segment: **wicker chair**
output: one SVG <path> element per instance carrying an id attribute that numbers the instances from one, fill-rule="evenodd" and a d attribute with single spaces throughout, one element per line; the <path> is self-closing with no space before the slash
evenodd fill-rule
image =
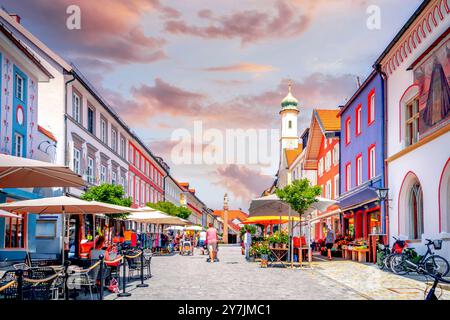
<path id="1" fill-rule="evenodd" d="M 152 277 L 151 270 L 151 261 L 153 254 L 151 249 L 145 249 L 143 253 L 144 255 L 144 267 L 147 271 L 147 274 L 144 273 L 144 278 L 147 279 L 148 279 Z"/>
<path id="2" fill-rule="evenodd" d="M 140 261 L 141 257 L 139 256 L 135 258 L 130 258 L 126 257 L 126 259 L 128 267 L 128 281 L 132 280 L 133 276 L 134 278 L 135 273 L 140 273 L 141 268 L 140 264 L 141 265 Z M 134 256 L 138 254 L 140 252 L 133 251 L 129 251 L 125 254 L 129 256 Z"/>
<path id="3" fill-rule="evenodd" d="M 82 270 L 76 271 L 69 275 L 67 282 L 69 289 L 76 289 L 84 287 L 86 291 L 88 288 L 89 290 L 91 300 L 93 300 L 93 287 L 98 295 L 99 291 L 97 285 L 97 281 L 100 269 L 100 264 L 96 262 L 91 267 Z"/>

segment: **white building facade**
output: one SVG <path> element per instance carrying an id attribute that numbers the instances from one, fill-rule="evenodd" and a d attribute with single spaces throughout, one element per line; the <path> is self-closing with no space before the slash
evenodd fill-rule
<path id="1" fill-rule="evenodd" d="M 387 144 L 387 182 L 389 189 L 389 234 L 392 242 L 392 236 L 399 236 L 410 241 L 410 246 L 415 247 L 419 253 L 423 254 L 425 250 L 425 239 L 443 239 L 443 249 L 438 253 L 450 259 L 450 128 L 450 36 L 449 32 L 450 20 L 449 4 L 447 0 L 433 0 L 422 4 L 378 60 L 376 64 L 385 73 L 387 102 L 387 126 L 386 130 Z"/>

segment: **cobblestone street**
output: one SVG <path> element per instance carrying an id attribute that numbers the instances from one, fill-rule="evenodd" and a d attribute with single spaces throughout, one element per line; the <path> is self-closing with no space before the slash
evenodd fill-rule
<path id="1" fill-rule="evenodd" d="M 290 299 L 321 299 L 325 300 L 346 299 L 358 300 L 373 299 L 423 299 L 423 291 L 425 283 L 378 270 L 375 266 L 360 264 L 349 261 L 336 261 L 330 262 L 317 259 L 312 265 L 314 269 L 293 269 L 274 268 L 264 269 L 260 268 L 258 263 L 247 263 L 241 254 L 239 247 L 220 247 L 219 255 L 221 262 L 212 264 L 205 262 L 206 256 L 201 256 L 196 249 L 195 256 L 155 256 L 152 260 L 152 269 L 153 277 L 145 282 L 150 286 L 146 288 L 136 288 L 137 281 L 131 282 L 128 287 L 128 291 L 132 294 L 128 299 L 142 299 L 146 300 L 187 299 L 197 300 L 230 299 L 234 300 L 251 299 L 285 300 Z M 105 299 L 119 299 L 116 294 L 108 294 Z M 450 299 L 449 292 L 445 292 L 445 298 Z"/>

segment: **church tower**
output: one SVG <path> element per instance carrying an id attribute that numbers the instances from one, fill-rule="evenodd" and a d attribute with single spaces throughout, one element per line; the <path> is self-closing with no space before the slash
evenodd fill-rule
<path id="1" fill-rule="evenodd" d="M 280 113 L 281 117 L 281 147 L 282 155 L 285 149 L 297 149 L 299 144 L 298 129 L 298 116 L 299 112 L 298 107 L 298 101 L 292 94 L 292 85 L 289 81 L 288 91 L 289 89 L 288 95 L 282 100 Z"/>

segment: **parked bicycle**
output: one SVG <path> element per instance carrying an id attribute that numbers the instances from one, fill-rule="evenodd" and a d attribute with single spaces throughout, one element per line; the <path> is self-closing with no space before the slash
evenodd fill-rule
<path id="1" fill-rule="evenodd" d="M 418 256 L 414 250 L 404 250 L 402 254 L 393 257 L 390 262 L 391 264 L 391 269 L 395 274 L 404 275 L 410 272 L 415 272 L 419 269 L 416 267 L 420 267 L 419 270 L 424 269 L 427 273 L 437 276 L 439 273 L 443 278 L 449 273 L 450 267 L 449 262 L 444 258 L 436 254 L 430 249 L 432 245 L 436 251 L 442 249 L 442 240 L 434 240 L 426 239 L 427 252 L 422 256 Z"/>
<path id="2" fill-rule="evenodd" d="M 410 268 L 416 272 L 419 273 L 427 275 L 434 279 L 433 284 L 429 290 L 428 293 L 425 289 L 425 300 L 432 300 L 430 301 L 438 300 L 438 298 L 436 295 L 436 289 L 440 282 L 448 284 L 450 284 L 450 281 L 443 278 L 443 275 L 439 273 L 435 274 L 433 274 L 429 272 L 423 267 L 419 265 L 417 265 L 411 262 L 412 261 L 405 260 L 405 264 L 407 264 L 409 268 Z"/>
<path id="3" fill-rule="evenodd" d="M 385 264 L 385 260 L 387 257 L 391 252 L 388 246 L 380 243 L 377 246 L 377 258 L 376 263 L 378 267 L 382 270 L 385 269 L 386 265 Z"/>
<path id="4" fill-rule="evenodd" d="M 407 248 L 407 242 L 403 240 L 398 239 L 400 238 L 392 237 L 395 241 L 389 254 L 386 255 L 383 261 L 384 261 L 384 266 L 387 270 L 391 270 L 391 261 L 393 257 L 401 255 L 404 249 Z"/>

